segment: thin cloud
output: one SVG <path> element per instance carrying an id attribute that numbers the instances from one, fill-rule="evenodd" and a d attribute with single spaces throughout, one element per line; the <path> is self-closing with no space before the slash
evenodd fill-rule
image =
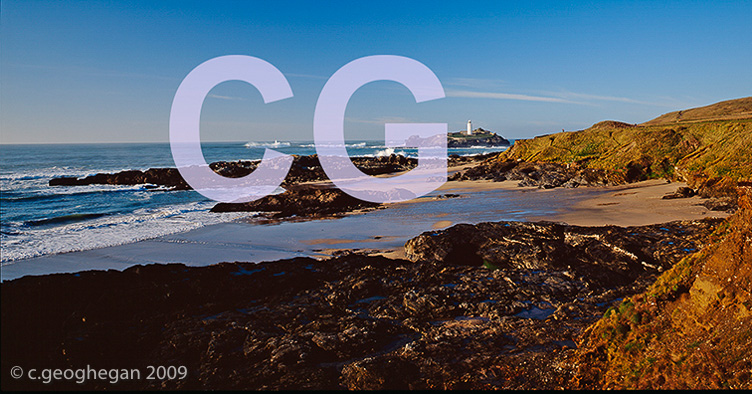
<path id="1" fill-rule="evenodd" d="M 575 98 L 587 100 L 602 101 L 610 101 L 631 103 L 640 104 L 650 104 L 646 102 L 624 97 L 606 96 L 594 95 L 588 94 L 567 92 L 563 97 Z"/>
<path id="2" fill-rule="evenodd" d="M 507 81 L 497 79 L 473 78 L 455 77 L 444 81 L 444 84 L 448 86 L 453 86 L 467 88 L 486 88 L 505 85 Z"/>
<path id="3" fill-rule="evenodd" d="M 495 92 L 482 92 L 463 90 L 446 90 L 446 97 L 473 98 L 502 99 L 507 100 L 528 101 L 543 102 L 564 103 L 571 104 L 586 104 L 557 97 L 534 96 L 530 95 Z"/>
<path id="4" fill-rule="evenodd" d="M 525 101 L 559 103 L 574 104 L 590 106 L 596 106 L 600 103 L 605 102 L 616 102 L 641 105 L 665 107 L 671 108 L 682 107 L 677 99 L 662 97 L 654 101 L 639 100 L 627 97 L 598 95 L 583 93 L 565 91 L 553 92 L 548 91 L 540 92 L 540 95 L 522 94 L 468 90 L 462 90 L 446 89 L 446 97 L 475 98 L 480 98 Z"/>
<path id="5" fill-rule="evenodd" d="M 213 94 L 208 94 L 207 97 L 212 98 L 224 100 L 246 100 L 245 98 L 241 97 L 228 96 Z"/>
<path id="6" fill-rule="evenodd" d="M 583 100 L 589 102 L 601 102 L 605 101 L 610 102 L 618 102 L 650 106 L 656 106 L 672 108 L 681 107 L 683 103 L 679 100 L 669 97 L 658 97 L 653 101 L 639 100 L 627 97 L 611 96 L 597 95 L 565 91 L 558 92 L 540 92 L 544 94 L 567 99 Z"/>

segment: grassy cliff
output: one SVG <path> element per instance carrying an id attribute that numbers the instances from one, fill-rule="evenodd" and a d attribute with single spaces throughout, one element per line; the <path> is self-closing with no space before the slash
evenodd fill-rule
<path id="1" fill-rule="evenodd" d="M 624 299 L 617 307 L 609 309 L 599 321 L 587 329 L 580 338 L 573 366 L 576 370 L 574 387 L 597 389 L 752 389 L 752 185 L 752 108 L 752 97 L 724 102 L 705 107 L 670 113 L 639 125 L 603 121 L 584 131 L 555 134 L 518 142 L 498 159 L 517 159 L 565 163 L 610 171 L 628 180 L 661 177 L 684 180 L 694 187 L 703 187 L 739 196 L 739 208 L 711 237 L 710 245 L 688 256 L 661 275 L 647 291 Z"/>
<path id="2" fill-rule="evenodd" d="M 665 124 L 672 123 L 681 123 L 711 120 L 720 120 L 752 118 L 752 97 L 738 99 L 725 101 L 702 107 L 672 112 L 663 115 L 650 121 L 643 123 L 646 125 Z"/>
<path id="3" fill-rule="evenodd" d="M 752 188 L 740 188 L 739 210 L 711 236 L 713 242 L 702 250 L 686 257 L 665 273 L 645 292 L 625 299 L 618 307 L 609 309 L 599 321 L 587 329 L 578 344 L 577 377 L 575 383 L 581 388 L 616 389 L 752 389 Z"/>
<path id="4" fill-rule="evenodd" d="M 752 97 L 722 102 L 706 107 L 670 113 L 639 125 L 612 121 L 600 122 L 585 130 L 552 134 L 525 140 L 517 140 L 512 147 L 498 156 L 498 160 L 520 160 L 564 163 L 589 168 L 607 170 L 625 182 L 661 177 L 685 181 L 696 188 L 707 182 L 730 184 L 740 181 L 752 181 Z"/>

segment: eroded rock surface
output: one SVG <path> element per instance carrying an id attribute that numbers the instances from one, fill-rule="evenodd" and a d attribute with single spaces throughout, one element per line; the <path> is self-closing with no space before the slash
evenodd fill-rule
<path id="1" fill-rule="evenodd" d="M 499 268 L 566 271 L 571 278 L 582 278 L 588 285 L 605 286 L 622 285 L 649 273 L 654 274 L 669 268 L 687 253 L 696 251 L 711 229 L 720 223 L 722 219 L 707 219 L 699 221 L 679 221 L 655 225 L 632 227 L 619 227 L 615 226 L 593 227 L 573 226 L 548 222 L 504 222 L 482 223 L 477 225 L 459 224 L 445 230 L 427 232 L 408 241 L 405 247 L 407 257 L 413 261 L 441 261 L 456 265 L 478 266 L 483 265 Z"/>
<path id="2" fill-rule="evenodd" d="M 715 226 L 713 221 L 630 228 L 577 228 L 548 223 L 496 223 L 454 227 L 443 231 L 424 234 L 408 243 L 412 261 L 352 254 L 322 261 L 303 258 L 264 263 L 229 263 L 193 268 L 178 264 L 131 267 L 123 272 L 97 271 L 23 278 L 2 283 L 2 370 L 7 371 L 15 364 L 24 368 L 144 368 L 148 365 L 186 365 L 189 377 L 181 380 L 123 381 L 115 385 L 97 379 L 81 384 L 59 381 L 51 385 L 25 379 L 2 379 L 2 389 L 52 388 L 57 389 L 410 389 L 553 388 L 570 386 L 573 369 L 567 367 L 577 335 L 623 297 L 645 290 L 660 269 L 702 245 L 702 238 Z"/>

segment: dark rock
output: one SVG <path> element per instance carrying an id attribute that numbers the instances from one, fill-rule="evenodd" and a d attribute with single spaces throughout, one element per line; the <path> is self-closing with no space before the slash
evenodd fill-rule
<path id="1" fill-rule="evenodd" d="M 462 156 L 455 154 L 449 155 L 449 159 L 448 166 L 455 166 L 480 162 L 487 160 L 494 157 L 498 155 L 498 152 L 488 152 L 490 153 L 473 155 Z"/>
<path id="2" fill-rule="evenodd" d="M 301 185 L 292 187 L 280 194 L 266 196 L 260 199 L 245 203 L 217 203 L 210 212 L 274 212 L 273 218 L 282 218 L 294 216 L 313 216 L 328 215 L 378 207 L 381 204 L 364 201 L 353 197 L 339 189 L 322 187 L 311 185 Z"/>
<path id="3" fill-rule="evenodd" d="M 490 159 L 475 166 L 456 173 L 449 177 L 448 180 L 490 180 L 497 181 L 516 180 L 520 181 L 519 186 L 526 187 L 550 188 L 561 187 L 595 186 L 621 184 L 627 181 L 616 174 L 612 174 L 602 170 L 596 170 L 573 165 L 544 162 L 531 162 L 510 160 L 498 161 Z"/>
<path id="4" fill-rule="evenodd" d="M 74 186 L 98 184 L 121 185 L 130 185 L 147 184 L 163 186 L 178 190 L 185 190 L 190 188 L 175 168 L 153 168 L 146 171 L 132 170 L 124 171 L 113 174 L 108 174 L 100 173 L 82 178 L 68 177 L 64 177 L 54 178 L 49 181 L 49 186 Z"/>
<path id="5" fill-rule="evenodd" d="M 688 187 L 679 187 L 676 192 L 669 194 L 663 196 L 662 199 L 671 199 L 688 198 L 692 197 L 696 195 L 695 191 L 692 188 Z"/>
<path id="6" fill-rule="evenodd" d="M 385 357 L 383 358 L 368 358 L 346 365 L 342 371 L 342 377 L 344 385 L 350 390 L 397 390 L 412 389 L 415 383 L 419 381 L 420 375 L 420 368 L 414 364 L 399 357 Z"/>
<path id="7" fill-rule="evenodd" d="M 732 197 L 722 197 L 718 198 L 709 198 L 701 204 L 708 209 L 712 211 L 725 211 L 729 212 L 734 211 L 738 208 L 737 202 L 738 200 Z"/>
<path id="8" fill-rule="evenodd" d="M 258 163 L 257 161 L 235 161 L 231 162 L 223 161 L 211 163 L 209 166 L 213 171 L 220 175 L 231 178 L 237 178 L 245 176 L 249 174 L 257 167 Z"/>
<path id="9" fill-rule="evenodd" d="M 112 174 L 101 173 L 83 178 L 67 177 L 52 178 L 49 182 L 49 186 L 71 186 L 101 184 L 124 185 L 152 184 L 166 187 L 175 190 L 187 190 L 191 187 L 185 182 L 176 168 L 153 168 L 146 171 L 132 170 L 123 171 Z M 369 158 L 352 158 L 354 165 L 368 175 L 380 175 L 410 170 L 417 166 L 417 159 L 391 154 L 393 155 Z M 328 179 L 319 162 L 317 155 L 303 156 L 294 155 L 293 163 L 289 172 L 282 185 L 284 186 L 307 182 L 326 181 Z M 232 178 L 242 177 L 251 173 L 257 166 L 259 161 L 220 161 L 209 164 L 210 168 L 219 175 Z"/>
<path id="10" fill-rule="evenodd" d="M 27 379 L 1 379 L 2 390 L 38 389 L 67 390 L 119 389 L 199 390 L 382 389 L 540 389 L 572 387 L 573 369 L 563 367 L 576 346 L 573 340 L 621 298 L 644 290 L 658 271 L 703 245 L 703 239 L 718 222 L 709 220 L 627 228 L 606 227 L 588 228 L 555 224 L 505 222 L 455 226 L 447 230 L 423 234 L 407 244 L 413 262 L 354 254 L 321 261 L 299 258 L 266 263 L 224 263 L 206 267 L 190 267 L 180 264 L 137 266 L 122 271 L 97 271 L 20 278 L 0 284 L 2 371 L 17 365 L 23 368 L 139 368 L 145 375 L 148 365 L 185 366 L 188 373 L 183 379 L 109 381 L 89 378 L 83 384 L 58 379 L 49 384 Z"/>
<path id="11" fill-rule="evenodd" d="M 78 185 L 78 178 L 74 177 L 57 177 L 59 178 L 54 178 L 49 181 L 49 185 L 52 186 L 73 186 Z"/>
<path id="12" fill-rule="evenodd" d="M 578 277 L 585 278 L 592 286 L 596 280 L 599 286 L 622 285 L 648 272 L 656 273 L 667 269 L 689 250 L 695 250 L 698 243 L 720 219 L 693 222 L 674 222 L 658 225 L 635 227 L 583 227 L 544 222 L 533 223 L 517 222 L 482 223 L 477 225 L 459 224 L 444 230 L 425 233 L 408 241 L 405 247 L 407 258 L 413 261 L 432 261 L 458 265 L 480 266 L 484 264 L 500 268 L 539 270 L 566 269 Z"/>

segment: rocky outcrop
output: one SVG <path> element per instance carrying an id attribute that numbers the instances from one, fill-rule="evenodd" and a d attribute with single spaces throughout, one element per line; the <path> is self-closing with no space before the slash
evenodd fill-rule
<path id="1" fill-rule="evenodd" d="M 191 188 L 183 179 L 176 168 L 153 168 L 145 171 L 135 170 L 122 171 L 114 174 L 99 173 L 82 178 L 72 177 L 62 177 L 54 178 L 49 181 L 49 186 L 76 186 L 97 184 L 122 185 L 132 185 L 145 184 L 163 186 L 175 190 L 185 190 Z"/>
<path id="2" fill-rule="evenodd" d="M 124 185 L 135 185 L 144 184 L 162 186 L 174 190 L 185 190 L 190 188 L 175 168 L 153 168 L 145 171 L 135 170 L 122 171 L 112 174 L 101 173 L 81 178 L 71 177 L 62 177 L 54 178 L 49 181 L 49 186 L 73 186 L 99 184 Z M 352 158 L 354 165 L 368 175 L 377 175 L 386 174 L 409 170 L 417 166 L 417 159 L 392 154 L 388 156 Z M 319 162 L 316 154 L 308 156 L 300 156 L 294 155 L 293 163 L 283 184 L 284 186 L 307 182 L 324 181 L 328 179 Z M 259 161 L 220 161 L 209 164 L 210 168 L 219 175 L 232 178 L 242 177 L 251 173 L 257 166 Z"/>
<path id="3" fill-rule="evenodd" d="M 381 204 L 364 201 L 353 197 L 337 188 L 312 185 L 290 186 L 286 191 L 280 194 L 266 196 L 260 199 L 245 203 L 217 203 L 210 212 L 268 212 L 272 218 L 285 218 L 295 216 L 301 217 L 306 216 L 325 216 L 347 212 L 378 207 Z"/>
<path id="4" fill-rule="evenodd" d="M 578 372 L 574 381 L 582 388 L 651 389 L 752 389 L 752 189 L 740 188 L 739 210 L 713 234 L 711 244 L 702 250 L 686 257 L 664 274 L 644 292 L 627 298 L 604 314 L 603 318 L 585 332 L 579 340 L 577 358 L 569 365 Z"/>
<path id="5" fill-rule="evenodd" d="M 689 198 L 695 196 L 696 192 L 692 188 L 683 186 L 678 188 L 674 193 L 667 194 L 662 197 L 662 199 L 674 199 Z"/>
<path id="6" fill-rule="evenodd" d="M 370 157 L 355 157 L 350 159 L 356 167 L 366 174 L 374 176 L 379 175 L 395 173 L 409 170 L 417 166 L 417 159 L 395 154 L 386 156 Z M 282 186 L 298 184 L 299 183 L 324 181 L 329 180 L 319 162 L 317 154 L 306 156 L 295 156 L 292 167 Z"/>
<path id="7" fill-rule="evenodd" d="M 449 154 L 448 167 L 460 166 L 470 164 L 479 163 L 487 160 L 490 158 L 494 157 L 499 153 L 495 152 L 491 152 L 489 153 L 473 155 L 467 155 Z"/>
<path id="8" fill-rule="evenodd" d="M 425 233 L 408 241 L 405 246 L 406 256 L 413 261 L 438 261 L 455 265 L 490 266 L 497 268 L 566 271 L 572 280 L 582 280 L 585 286 L 605 287 L 623 285 L 647 274 L 655 274 L 669 268 L 690 251 L 695 251 L 712 228 L 719 223 L 720 218 L 693 222 L 674 222 L 657 225 L 634 227 L 584 227 L 545 222 L 499 222 L 474 225 L 460 224 L 445 230 Z"/>
<path id="9" fill-rule="evenodd" d="M 376 207 L 380 205 L 353 198 L 340 190 L 323 186 L 299 186 L 304 183 L 329 181 L 316 154 L 308 156 L 295 156 L 291 167 L 281 186 L 287 190 L 280 195 L 271 195 L 249 203 L 219 203 L 212 208 L 211 212 L 269 212 L 271 217 L 282 218 L 297 216 L 323 216 Z M 109 174 L 102 173 L 82 178 L 68 177 L 55 178 L 49 181 L 50 186 L 72 186 L 98 184 L 125 185 L 136 185 L 143 184 L 162 187 L 172 190 L 187 190 L 192 188 L 183 179 L 176 168 L 154 168 L 146 171 L 132 170 Z M 351 158 L 353 164 L 363 172 L 373 176 L 407 171 L 417 166 L 417 159 L 392 154 L 388 156 Z M 230 162 L 222 161 L 209 164 L 211 169 L 223 176 L 233 178 L 241 177 L 249 174 L 258 166 L 258 161 L 238 161 Z"/>
<path id="10" fill-rule="evenodd" d="M 427 233 L 407 243 L 412 261 L 354 254 L 321 261 L 303 258 L 264 263 L 226 263 L 205 267 L 187 267 L 181 264 L 138 266 L 122 271 L 95 271 L 22 278 L 0 284 L 2 370 L 38 368 L 140 368 L 145 378 L 111 383 L 102 379 L 88 379 L 84 382 L 56 380 L 49 384 L 24 378 L 0 380 L 3 389 L 122 389 L 243 389 L 428 389 L 557 388 L 570 387 L 573 369 L 566 367 L 574 354 L 577 335 L 623 297 L 643 291 L 659 271 L 703 244 L 703 236 L 713 228 L 715 221 L 703 221 L 630 228 L 579 228 L 549 223 L 540 224 L 507 222 L 456 226 L 443 231 Z M 186 366 L 187 377 L 172 379 L 145 379 L 147 366 Z"/>
<path id="11" fill-rule="evenodd" d="M 448 180 L 458 181 L 471 180 L 490 180 L 499 182 L 508 180 L 519 181 L 519 186 L 523 186 L 544 188 L 590 186 L 598 186 L 620 184 L 635 180 L 609 171 L 584 168 L 579 166 L 544 162 L 531 162 L 512 160 L 497 161 L 493 160 L 487 160 L 477 165 L 458 172 L 449 177 Z"/>

